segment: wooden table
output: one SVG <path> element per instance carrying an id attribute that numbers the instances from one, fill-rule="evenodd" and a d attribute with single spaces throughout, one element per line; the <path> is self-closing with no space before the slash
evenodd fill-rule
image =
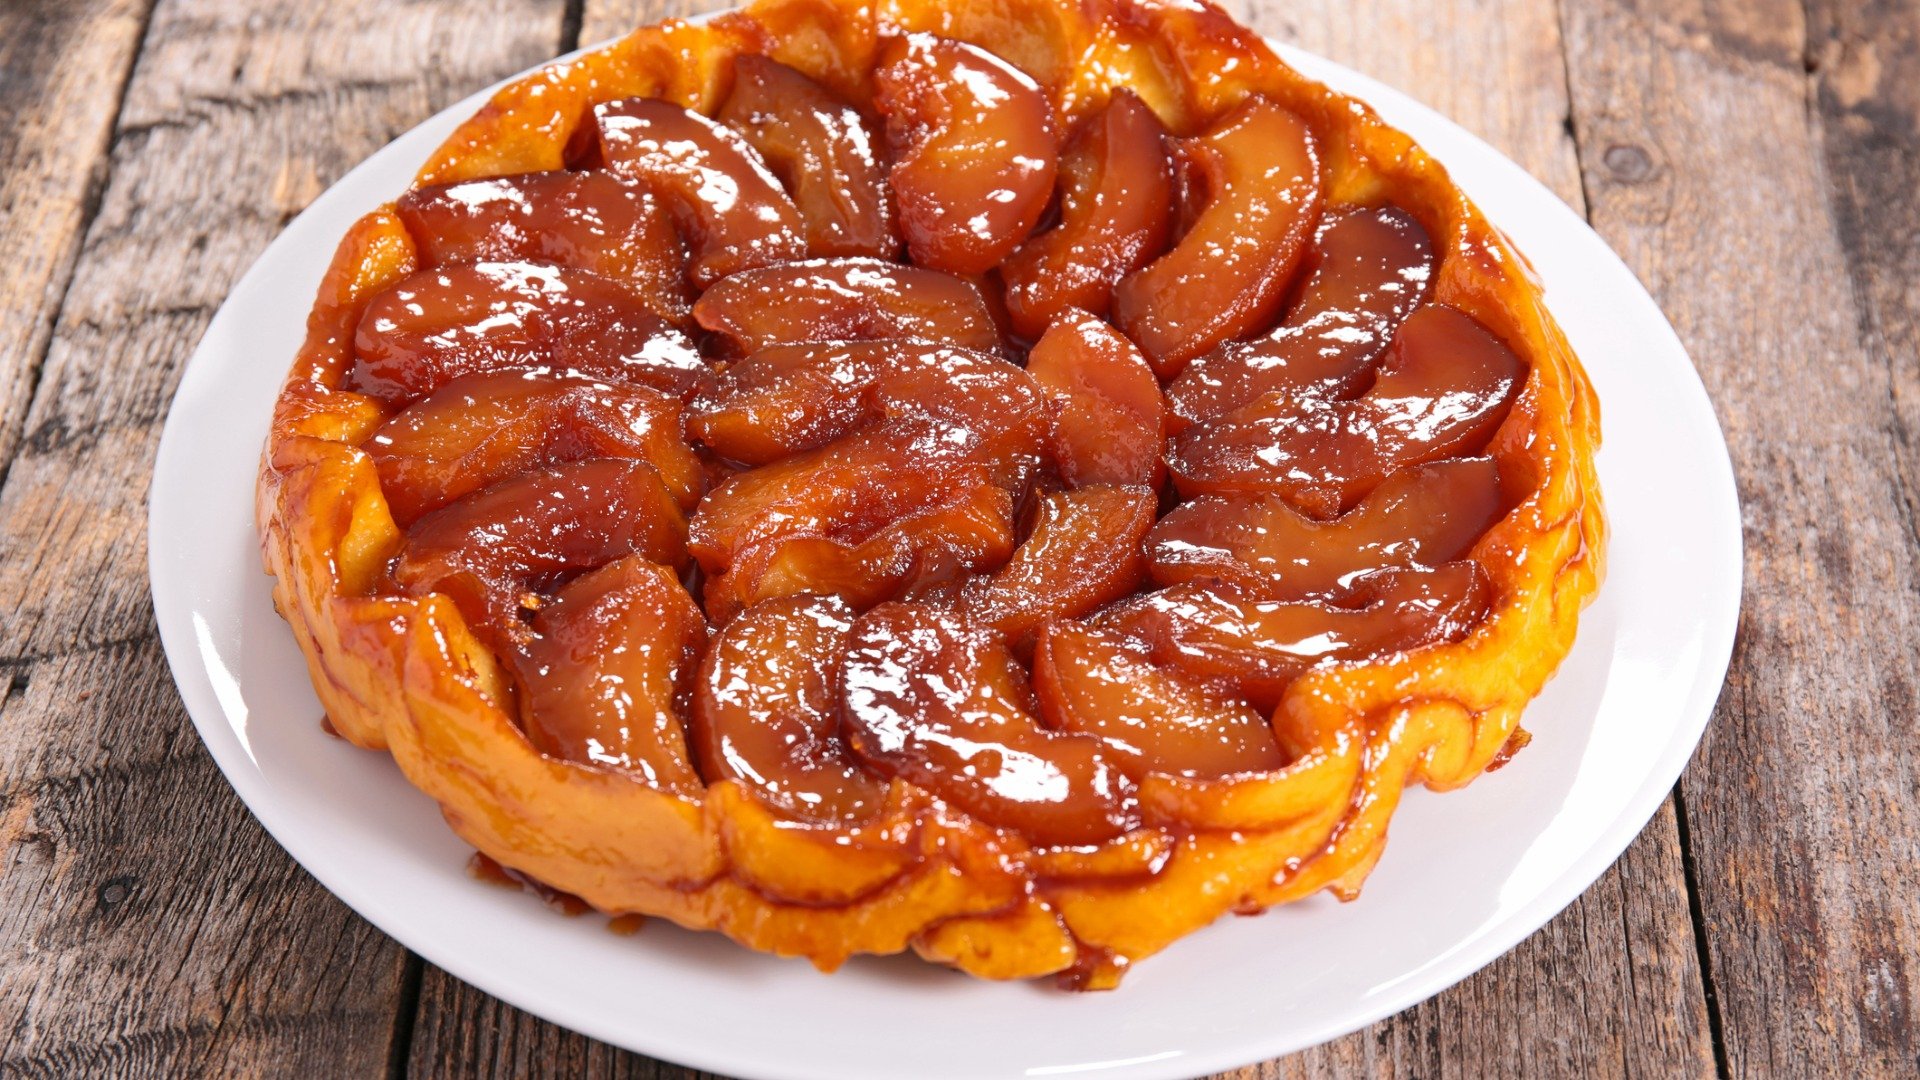
<path id="1" fill-rule="evenodd" d="M 1693 766 L 1636 844 L 1582 899 L 1506 957 L 1438 998 L 1345 1039 L 1234 1075 L 1914 1075 L 1920 1055 L 1920 357 L 1920 0 L 1252 0 L 1251 24 L 1400 86 L 1492 141 L 1582 212 L 1650 287 L 1685 339 L 1720 412 L 1739 476 L 1748 546 L 1745 605 L 1729 682 Z M 0 668 L 0 1075 L 688 1075 L 545 1024 L 451 979 L 371 928 L 301 872 L 248 815 L 198 742 L 169 680 L 153 625 L 145 573 L 144 503 L 153 450 L 181 366 L 234 281 L 290 217 L 362 157 L 454 99 L 568 48 L 701 5 L 621 0 L 157 0 L 6 1 L 0 15 Z"/>

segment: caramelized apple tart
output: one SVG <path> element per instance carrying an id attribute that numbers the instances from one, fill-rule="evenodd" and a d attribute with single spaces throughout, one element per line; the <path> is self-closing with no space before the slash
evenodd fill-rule
<path id="1" fill-rule="evenodd" d="M 1131 963 L 1230 912 L 1246 914 L 1323 890 L 1356 895 L 1406 785 L 1461 786 L 1526 743 L 1518 718 L 1565 655 L 1600 574 L 1605 530 L 1593 469 L 1597 404 L 1525 263 L 1423 151 L 1360 104 L 1301 77 L 1226 15 L 1192 0 L 998 0 L 990 4 L 768 0 L 703 23 L 667 22 L 509 85 L 441 147 L 403 197 L 357 222 L 333 258 L 276 409 L 257 494 L 265 561 L 335 731 L 359 746 L 387 750 L 462 838 L 508 870 L 613 914 L 658 916 L 830 969 L 852 955 L 906 950 L 988 979 L 1054 976 L 1074 988 L 1112 987 Z"/>

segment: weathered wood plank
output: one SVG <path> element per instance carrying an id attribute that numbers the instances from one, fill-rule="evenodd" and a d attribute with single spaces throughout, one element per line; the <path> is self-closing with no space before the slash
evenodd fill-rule
<path id="1" fill-rule="evenodd" d="M 1735 1076 L 1913 1074 L 1920 1021 L 1913 993 L 1920 976 L 1920 764 L 1913 755 L 1919 675 L 1920 575 L 1914 524 L 1914 257 L 1915 16 L 1912 6 L 1821 4 L 1812 40 L 1800 5 L 1784 0 L 1736 5 L 1567 1 L 1572 93 L 1594 223 L 1652 288 L 1686 341 L 1720 410 L 1741 484 L 1748 546 L 1742 626 L 1727 690 L 1683 790 L 1728 1068 Z"/>
<path id="2" fill-rule="evenodd" d="M 372 1075 L 386 1072 L 398 1025 L 405 955 L 299 871 L 248 816 L 207 759 L 174 696 L 153 632 L 144 568 L 145 490 L 160 420 L 184 360 L 235 279 L 291 215 L 355 162 L 448 101 L 549 55 L 560 35 L 562 0 L 468 0 L 398 8 L 368 0 L 314 5 L 286 0 L 162 0 L 152 18 L 112 144 L 111 171 L 84 240 L 26 420 L 27 435 L 0 492 L 0 661 L 7 683 L 0 718 L 0 1075 Z"/>
<path id="3" fill-rule="evenodd" d="M 1711 1075 L 1714 1065 L 1675 822 L 1669 803 L 1624 858 L 1583 898 L 1544 930 L 1482 973 L 1412 1011 L 1313 1051 L 1234 1074 L 1240 1077 L 1494 1075 Z M 1575 208 L 1583 207 L 1578 162 L 1566 122 L 1568 106 L 1558 27 L 1552 5 L 1531 0 L 1437 4 L 1382 0 L 1356 6 L 1329 2 L 1273 4 L 1254 2 L 1250 24 L 1407 89 L 1482 135 L 1534 172 Z M 429 967 L 424 979 L 410 1064 L 421 1075 L 520 1075 L 548 1060 L 593 1077 L 675 1077 L 696 1075 L 609 1047 L 515 1010 Z M 590 0 L 583 11 L 581 42 L 603 41 L 644 22 L 720 5 L 664 0 Z"/>
<path id="4" fill-rule="evenodd" d="M 199 745 L 171 684 L 157 640 L 143 637 L 37 663 L 0 712 L 0 1004 L 0 1075 L 24 1077 L 228 1075 L 290 1071 L 376 1073 L 386 1066 L 402 954 L 293 865 L 257 827 Z"/>
<path id="5" fill-rule="evenodd" d="M 737 5 L 726 0 L 584 0 L 581 10 L 579 45 L 591 45 L 617 38 L 636 28 L 670 18 L 686 18 L 705 13 L 725 10 Z"/>
<path id="6" fill-rule="evenodd" d="M 1864 3 L 1817 0 L 1809 5 L 1808 67 L 1813 75 L 1828 189 L 1854 293 L 1855 317 L 1871 380 L 1882 383 L 1888 424 L 1884 443 L 1896 484 L 1884 496 L 1895 543 L 1903 542 L 1911 583 L 1920 560 L 1920 3 L 1909 0 Z M 1920 601 L 1912 590 L 1905 594 L 1906 633 L 1883 638 L 1874 661 L 1877 694 L 1869 692 L 1862 711 L 1876 706 L 1894 752 L 1861 761 L 1842 814 L 1861 812 L 1872 825 L 1854 834 L 1871 860 L 1834 885 L 1860 894 L 1846 955 L 1852 962 L 1819 1012 L 1857 1033 L 1866 1057 L 1886 1061 L 1894 1071 L 1920 1070 L 1920 845 L 1920 758 L 1910 751 L 1920 735 L 1920 709 L 1914 693 Z"/>
<path id="7" fill-rule="evenodd" d="M 147 0 L 87 0 L 68 4 L 10 4 L 0 8 L 0 156 L 0 263 L 7 271 L 0 279 L 0 477 L 12 459 L 61 295 L 65 292 L 86 215 L 104 174 L 108 141 L 150 4 Z"/>
<path id="8" fill-rule="evenodd" d="M 490 1077 L 563 1076 L 580 1080 L 704 1080 L 712 1075 L 631 1053 L 531 1016 L 430 966 L 426 969 L 407 1072 L 415 1077 Z"/>

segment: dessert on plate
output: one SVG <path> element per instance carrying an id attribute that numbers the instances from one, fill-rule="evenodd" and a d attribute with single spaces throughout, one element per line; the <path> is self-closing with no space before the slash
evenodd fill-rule
<path id="1" fill-rule="evenodd" d="M 461 837 L 509 872 L 614 915 L 658 916 L 830 969 L 856 954 L 906 951 L 990 979 L 1054 976 L 1073 988 L 1113 987 L 1131 964 L 1229 912 L 1251 913 L 1323 890 L 1357 895 L 1405 786 L 1458 787 L 1525 745 L 1520 715 L 1563 659 L 1599 579 L 1606 531 L 1593 469 L 1598 407 L 1525 262 L 1422 150 L 1359 103 L 1304 78 L 1217 9 L 1189 0 L 1000 0 L 987 4 L 767 0 L 705 22 L 667 22 L 509 84 L 438 149 L 407 193 L 361 219 L 339 245 L 276 407 L 257 492 L 264 557 L 333 729 L 358 746 L 388 751 Z"/>

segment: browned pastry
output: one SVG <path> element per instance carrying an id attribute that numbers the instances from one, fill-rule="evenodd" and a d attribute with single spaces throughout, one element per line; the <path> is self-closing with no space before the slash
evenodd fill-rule
<path id="1" fill-rule="evenodd" d="M 401 200 L 365 216 L 340 244 L 277 406 L 257 490 L 264 559 L 335 730 L 361 747 L 387 750 L 460 836 L 505 868 L 613 914 L 660 916 L 830 969 L 854 954 L 908 950 L 989 979 L 1055 975 L 1072 988 L 1113 987 L 1130 964 L 1223 915 L 1362 885 L 1405 785 L 1460 786 L 1522 746 L 1519 715 L 1564 658 L 1600 574 L 1606 532 L 1594 475 L 1597 403 L 1524 262 L 1423 151 L 1360 104 L 1303 78 L 1218 10 L 1192 0 L 1000 0 L 979 4 L 768 0 L 700 24 L 668 22 L 512 83 L 446 141 Z"/>

